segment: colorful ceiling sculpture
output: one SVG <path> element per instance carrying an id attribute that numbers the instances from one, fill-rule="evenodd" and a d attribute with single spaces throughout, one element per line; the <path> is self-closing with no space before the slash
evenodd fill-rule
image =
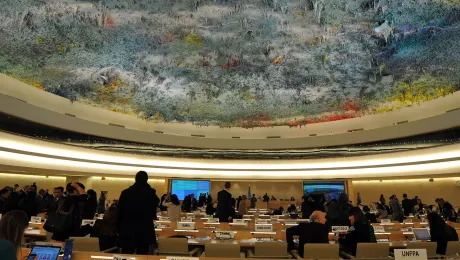
<path id="1" fill-rule="evenodd" d="M 69 99 L 159 122 L 190 122 L 200 125 L 218 125 L 224 127 L 255 127 L 285 125 L 295 127 L 313 123 L 338 120 L 391 111 L 450 94 L 460 89 L 460 0 L 105 0 L 101 1 L 33 0 L 3 0 L 0 12 L 0 71 L 40 89 Z"/>

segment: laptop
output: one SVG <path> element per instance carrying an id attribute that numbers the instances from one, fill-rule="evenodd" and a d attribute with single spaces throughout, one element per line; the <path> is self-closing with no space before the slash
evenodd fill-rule
<path id="1" fill-rule="evenodd" d="M 57 260 L 60 252 L 61 251 L 61 247 L 55 246 L 45 246 L 35 245 L 32 249 L 28 259 L 32 256 L 35 255 L 34 260 Z"/>
<path id="2" fill-rule="evenodd" d="M 431 239 L 431 237 L 428 229 L 426 228 L 413 228 L 412 230 L 414 234 L 416 242 L 417 241 L 430 241 Z"/>

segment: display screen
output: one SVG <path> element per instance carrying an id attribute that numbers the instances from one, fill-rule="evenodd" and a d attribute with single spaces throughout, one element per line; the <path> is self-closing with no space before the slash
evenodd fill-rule
<path id="1" fill-rule="evenodd" d="M 345 186 L 343 181 L 339 181 L 335 182 L 304 182 L 304 194 L 319 193 L 323 193 L 325 196 L 326 201 L 328 201 L 334 199 L 338 199 L 339 195 L 345 191 Z"/>
<path id="2" fill-rule="evenodd" d="M 34 259 L 39 260 L 55 260 L 57 259 L 61 249 L 60 247 L 44 246 L 36 246 L 38 245 L 34 246 L 31 252 L 31 255 L 35 255 L 34 258 Z"/>
<path id="3" fill-rule="evenodd" d="M 183 200 L 185 196 L 189 195 L 190 194 L 194 194 L 196 199 L 197 197 L 198 199 L 198 195 L 202 193 L 209 193 L 210 191 L 210 181 L 206 180 L 172 180 L 172 184 L 171 191 L 172 189 L 172 194 L 176 194 L 178 196 L 179 200 Z"/>

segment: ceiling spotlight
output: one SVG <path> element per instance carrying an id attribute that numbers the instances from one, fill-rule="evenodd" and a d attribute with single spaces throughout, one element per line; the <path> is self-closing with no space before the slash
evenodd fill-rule
<path id="1" fill-rule="evenodd" d="M 434 182 L 434 180 L 435 179 L 431 178 L 430 177 L 429 182 Z"/>
<path id="2" fill-rule="evenodd" d="M 105 177 L 101 177 L 101 180 L 105 180 L 106 178 Z"/>

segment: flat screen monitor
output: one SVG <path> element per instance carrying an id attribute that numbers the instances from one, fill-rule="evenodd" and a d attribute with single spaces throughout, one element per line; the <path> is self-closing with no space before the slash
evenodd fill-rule
<path id="1" fill-rule="evenodd" d="M 305 181 L 303 184 L 304 194 L 308 195 L 309 194 L 317 194 L 321 193 L 324 194 L 326 201 L 329 201 L 333 199 L 338 199 L 339 195 L 345 191 L 345 185 L 343 181 L 339 181 L 317 182 L 311 182 Z"/>
<path id="2" fill-rule="evenodd" d="M 414 228 L 412 229 L 416 240 L 419 241 L 429 241 L 431 238 L 430 234 L 428 229 L 424 228 Z"/>
<path id="3" fill-rule="evenodd" d="M 171 188 L 172 194 L 176 194 L 178 196 L 179 200 L 183 200 L 185 196 L 189 195 L 190 194 L 194 194 L 196 199 L 198 199 L 198 195 L 202 193 L 209 193 L 210 191 L 210 181 L 208 180 L 172 180 Z"/>
<path id="4" fill-rule="evenodd" d="M 35 245 L 32 249 L 30 255 L 36 255 L 35 259 L 38 260 L 56 260 L 58 257 L 61 250 L 61 247 L 49 246 L 43 246 Z"/>

